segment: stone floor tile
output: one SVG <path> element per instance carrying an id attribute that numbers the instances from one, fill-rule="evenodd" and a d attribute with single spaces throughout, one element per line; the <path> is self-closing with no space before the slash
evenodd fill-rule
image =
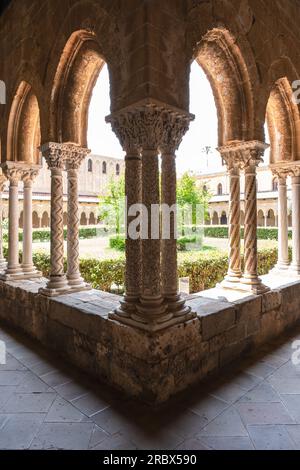
<path id="1" fill-rule="evenodd" d="M 5 405 L 9 399 L 13 394 L 16 391 L 17 387 L 15 386 L 1 386 L 0 391 L 0 413 L 2 408 Z"/>
<path id="2" fill-rule="evenodd" d="M 8 415 L 5 423 L 0 430 L 0 450 L 24 450 L 29 448 L 32 441 L 36 435 L 43 421 L 45 415 L 38 413 L 28 413 L 22 414 Z"/>
<path id="3" fill-rule="evenodd" d="M 291 378 L 298 377 L 300 382 L 300 365 L 295 365 L 290 361 L 289 361 L 276 370 L 272 376 L 272 377 L 281 378 L 279 377 L 286 378 Z"/>
<path id="4" fill-rule="evenodd" d="M 53 387 L 65 384 L 72 381 L 73 377 L 70 375 L 58 370 L 54 370 L 56 371 L 50 372 L 48 373 L 40 376 L 41 379 L 50 386 Z"/>
<path id="5" fill-rule="evenodd" d="M 6 354 L 6 364 L 0 365 L 0 371 L 23 371 L 28 369 L 20 362 L 11 355 L 10 354 Z"/>
<path id="6" fill-rule="evenodd" d="M 51 406 L 49 410 L 45 419 L 45 422 L 79 422 L 88 421 L 88 417 L 82 413 L 70 403 L 63 399 L 62 397 L 58 396 L 54 401 Z"/>
<path id="7" fill-rule="evenodd" d="M 57 386 L 54 388 L 57 393 L 65 399 L 71 401 L 73 401 L 85 395 L 90 392 L 89 386 L 84 384 L 84 382 L 81 383 L 73 381 L 62 385 Z"/>
<path id="8" fill-rule="evenodd" d="M 191 410 L 202 418 L 206 425 L 215 418 L 221 413 L 229 406 L 228 403 L 213 396 L 207 395 L 207 396 L 194 403 L 191 407 Z"/>
<path id="9" fill-rule="evenodd" d="M 300 450 L 300 425 L 288 425 L 284 427 L 288 433 L 290 437 L 294 443 L 296 450 Z"/>
<path id="10" fill-rule="evenodd" d="M 197 450 L 204 451 L 211 450 L 211 448 L 210 447 L 205 445 L 203 442 L 196 438 L 192 438 L 183 442 L 176 447 L 175 450 L 183 450 L 181 451 L 190 450 Z"/>
<path id="11" fill-rule="evenodd" d="M 204 445 L 214 450 L 254 450 L 254 447 L 249 437 L 201 437 L 201 441 L 202 441 Z"/>
<path id="12" fill-rule="evenodd" d="M 120 412 L 109 407 L 100 412 L 96 413 L 97 414 L 92 415 L 91 419 L 101 428 L 105 431 L 110 434 L 115 434 L 119 432 L 128 425 L 128 421 L 126 417 Z"/>
<path id="13" fill-rule="evenodd" d="M 211 395 L 212 395 L 228 403 L 229 404 L 233 403 L 240 399 L 246 392 L 245 389 L 243 389 L 238 385 L 232 382 L 226 381 L 228 382 L 223 382 L 219 385 L 217 381 L 217 385 L 213 386 L 210 391 Z"/>
<path id="14" fill-rule="evenodd" d="M 262 382 L 262 378 L 249 374 L 245 372 L 241 372 L 232 376 L 232 382 L 233 384 L 238 386 L 246 391 L 248 391 L 255 387 L 258 384 Z"/>
<path id="15" fill-rule="evenodd" d="M 248 374 L 250 374 L 262 379 L 264 379 L 276 371 L 276 368 L 262 361 L 259 361 L 255 363 L 251 362 L 249 362 L 244 365 L 243 363 L 244 371 Z"/>
<path id="16" fill-rule="evenodd" d="M 204 436 L 223 437 L 248 437 L 248 434 L 239 414 L 235 408 L 231 407 L 226 410 L 209 424 L 197 435 L 200 439 Z"/>
<path id="17" fill-rule="evenodd" d="M 14 393 L 7 402 L 2 408 L 1 412 L 4 413 L 16 414 L 17 413 L 47 413 L 49 410 L 56 396 L 56 393 L 34 393 L 28 394 Z"/>
<path id="18" fill-rule="evenodd" d="M 119 450 L 135 450 L 137 449 L 136 445 L 131 442 L 130 441 L 127 436 L 122 433 L 117 433 L 113 435 L 108 437 L 103 441 L 92 449 L 93 450 L 114 450 L 112 451 Z"/>
<path id="19" fill-rule="evenodd" d="M 266 382 L 262 382 L 261 384 L 257 385 L 254 389 L 250 390 L 247 394 L 240 398 L 239 403 L 241 402 L 248 403 L 246 402 L 263 403 L 269 403 L 267 402 L 280 403 L 281 401 L 280 396 L 273 388 L 270 384 Z"/>
<path id="20" fill-rule="evenodd" d="M 30 370 L 35 374 L 40 377 L 40 376 L 45 375 L 52 372 L 56 371 L 56 368 L 52 362 L 46 360 L 42 360 L 41 358 L 40 362 L 39 362 L 33 366 L 30 367 Z"/>
<path id="21" fill-rule="evenodd" d="M 91 449 L 96 446 L 103 442 L 103 441 L 109 437 L 109 435 L 95 424 L 90 438 L 89 444 L 89 448 Z"/>
<path id="22" fill-rule="evenodd" d="M 31 445 L 30 449 L 34 450 L 40 449 L 49 450 L 53 449 L 70 450 L 88 450 L 90 438 L 94 427 L 92 423 L 43 423 L 37 435 Z"/>
<path id="23" fill-rule="evenodd" d="M 39 393 L 51 391 L 54 392 L 54 390 L 37 376 L 30 371 L 27 371 L 24 377 L 24 378 L 18 387 L 17 390 L 18 393 Z"/>
<path id="24" fill-rule="evenodd" d="M 280 403 L 239 403 L 235 405 L 245 425 L 262 425 L 267 424 L 271 425 L 276 424 L 290 424 L 294 422 L 284 406 Z"/>
<path id="25" fill-rule="evenodd" d="M 256 450 L 295 450 L 295 446 L 293 441 L 290 436 L 285 427 L 281 425 L 265 425 L 263 426 L 249 426 L 248 429 L 250 436 Z"/>
<path id="26" fill-rule="evenodd" d="M 267 381 L 272 385 L 275 390 L 281 394 L 300 394 L 300 379 L 297 377 L 277 377 L 271 376 L 267 378 Z"/>
<path id="27" fill-rule="evenodd" d="M 281 395 L 281 398 L 290 415 L 294 420 L 296 423 L 300 424 L 300 394 L 298 395 L 288 394 L 290 395 Z"/>
<path id="28" fill-rule="evenodd" d="M 72 402 L 79 410 L 89 416 L 91 416 L 94 414 L 102 411 L 109 407 L 111 405 L 106 401 L 108 400 L 103 399 L 92 392 L 89 392 L 89 393 L 77 399 Z"/>
<path id="29" fill-rule="evenodd" d="M 26 373 L 25 371 L 0 371 L 0 386 L 15 386 L 20 385 Z"/>

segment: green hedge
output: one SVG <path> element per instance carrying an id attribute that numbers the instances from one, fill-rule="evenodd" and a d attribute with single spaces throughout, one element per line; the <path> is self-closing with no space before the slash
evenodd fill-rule
<path id="1" fill-rule="evenodd" d="M 215 227 L 204 227 L 204 233 L 205 237 L 212 238 L 228 238 L 229 228 L 226 226 Z M 263 240 L 278 240 L 278 228 L 263 228 L 259 227 L 257 230 L 258 239 Z M 244 237 L 244 230 L 242 227 L 241 232 L 242 239 Z M 293 231 L 289 230 L 289 238 L 292 239 L 292 232 Z"/>
<path id="2" fill-rule="evenodd" d="M 93 227 L 80 227 L 79 232 L 79 237 L 82 239 L 89 239 L 107 235 L 113 233 L 113 230 L 105 226 L 97 226 Z M 33 231 L 32 238 L 34 242 L 45 242 L 50 241 L 50 236 L 51 234 L 50 229 L 46 228 L 47 229 L 34 229 Z M 3 240 L 8 243 L 8 235 L 7 231 L 4 231 L 3 236 Z M 19 232 L 19 241 L 22 242 L 23 240 L 23 232 L 21 229 Z M 64 232 L 64 239 L 67 240 L 67 230 L 65 227 Z"/>
<path id="3" fill-rule="evenodd" d="M 119 236 L 115 237 L 111 237 L 109 240 L 109 245 L 111 249 L 115 249 L 119 251 L 125 251 L 125 237 Z"/>
<path id="4" fill-rule="evenodd" d="M 188 260 L 179 263 L 178 271 L 179 277 L 190 277 L 190 289 L 191 293 L 199 292 L 206 289 L 212 288 L 225 277 L 228 267 L 228 258 L 226 255 L 209 253 L 199 255 L 196 259 Z M 94 288 L 98 288 L 105 291 L 110 291 L 112 283 L 122 286 L 124 285 L 125 259 L 109 260 L 81 259 L 80 264 L 81 272 L 85 280 L 90 283 Z M 275 265 L 277 261 L 277 249 L 268 249 L 259 251 L 258 258 L 258 270 L 260 275 L 267 274 Z M 34 262 L 38 269 L 42 271 L 45 276 L 49 276 L 49 255 L 41 253 L 34 253 Z"/>

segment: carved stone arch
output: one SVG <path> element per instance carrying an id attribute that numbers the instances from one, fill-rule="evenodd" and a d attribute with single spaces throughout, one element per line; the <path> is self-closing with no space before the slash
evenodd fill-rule
<path id="1" fill-rule="evenodd" d="M 268 90 L 270 90 L 266 111 L 266 116 L 271 144 L 271 163 L 278 163 L 282 161 L 294 161 L 300 159 L 300 121 L 299 106 L 294 102 L 292 85 L 297 76 L 296 71 L 292 66 L 289 60 L 285 58 L 275 62 L 272 66 L 269 72 L 269 79 Z"/>
<path id="2" fill-rule="evenodd" d="M 244 57 L 235 37 L 226 29 L 226 28 L 218 27 L 209 31 L 203 36 L 194 53 L 194 57 L 206 74 L 211 85 L 215 100 L 218 116 L 218 133 L 219 145 L 221 146 L 233 140 L 251 140 L 258 137 L 256 130 L 255 115 L 253 92 L 253 85 L 249 71 Z"/>
<path id="3" fill-rule="evenodd" d="M 72 33 L 64 48 L 56 73 L 51 94 L 50 105 L 50 140 L 61 142 L 73 142 L 78 144 L 83 147 L 87 147 L 88 111 L 93 89 L 97 79 L 105 62 L 100 50 L 99 44 L 94 33 L 83 30 Z"/>
<path id="4" fill-rule="evenodd" d="M 41 141 L 39 104 L 35 94 L 31 86 L 23 80 L 17 88 L 11 107 L 8 122 L 6 151 L 5 155 L 7 161 L 20 161 L 35 164 L 40 164 L 41 156 L 38 148 Z"/>

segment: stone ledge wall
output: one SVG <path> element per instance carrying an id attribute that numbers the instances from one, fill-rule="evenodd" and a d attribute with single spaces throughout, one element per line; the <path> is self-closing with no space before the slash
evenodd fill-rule
<path id="1" fill-rule="evenodd" d="M 93 376 L 149 403 L 160 403 L 192 384 L 214 373 L 243 354 L 248 353 L 270 339 L 277 336 L 300 320 L 299 298 L 300 294 L 300 282 L 288 284 L 261 296 L 251 297 L 233 302 L 209 299 L 209 292 L 193 297 L 189 302 L 198 315 L 197 319 L 152 336 L 148 334 L 117 323 L 108 319 L 108 313 L 118 304 L 118 297 L 103 292 L 95 291 L 73 294 L 55 299 L 47 299 L 37 294 L 41 282 L 26 281 L 21 284 L 0 282 L 0 320 L 22 330 L 75 365 Z"/>

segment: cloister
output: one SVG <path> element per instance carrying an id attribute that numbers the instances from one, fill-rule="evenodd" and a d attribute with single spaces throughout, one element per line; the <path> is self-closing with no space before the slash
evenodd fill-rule
<path id="1" fill-rule="evenodd" d="M 299 321 L 300 267 L 300 119 L 295 90 L 300 71 L 299 4 L 290 0 L 233 0 L 204 2 L 200 0 L 131 1 L 113 0 L 48 1 L 42 2 L 13 0 L 0 18 L 0 79 L 6 83 L 6 105 L 0 105 L 1 190 L 9 189 L 9 226 L 8 259 L 4 259 L 0 233 L 0 314 L 1 322 L 21 330 L 95 378 L 151 405 L 164 402 L 177 393 L 213 374 L 219 374 L 224 367 L 272 339 L 277 338 Z M 229 264 L 226 279 L 214 289 L 189 296 L 181 295 L 178 290 L 176 234 L 171 225 L 170 238 L 126 239 L 125 297 L 94 290 L 83 280 L 79 268 L 79 225 L 89 223 L 79 217 L 78 191 L 79 169 L 91 153 L 87 147 L 87 113 L 93 87 L 104 65 L 108 66 L 110 77 L 111 114 L 105 119 L 117 136 L 125 153 L 125 189 L 128 207 L 142 203 L 149 211 L 153 205 L 176 205 L 176 153 L 194 117 L 189 111 L 189 68 L 194 60 L 203 68 L 211 84 L 218 114 L 218 148 L 230 178 L 230 214 L 221 213 L 217 223 L 229 223 Z M 266 148 L 264 129 L 267 120 L 271 143 L 271 170 L 278 183 L 278 264 L 269 275 L 259 278 L 257 258 L 257 230 L 258 224 L 256 173 Z M 49 279 L 44 278 L 32 262 L 32 191 L 43 159 L 51 172 L 51 270 Z M 292 264 L 289 260 L 288 236 L 287 177 L 292 179 Z M 19 260 L 18 230 L 22 211 L 23 254 Z M 65 224 L 67 228 L 67 268 L 65 272 L 63 234 Z M 67 209 L 63 202 L 63 173 L 67 175 Z M 241 215 L 240 181 L 245 183 L 245 196 Z M 24 191 L 23 209 L 19 208 L 18 191 L 21 186 Z M 240 228 L 243 224 L 245 234 L 242 260 Z M 128 213 L 127 227 L 135 218 Z"/>

